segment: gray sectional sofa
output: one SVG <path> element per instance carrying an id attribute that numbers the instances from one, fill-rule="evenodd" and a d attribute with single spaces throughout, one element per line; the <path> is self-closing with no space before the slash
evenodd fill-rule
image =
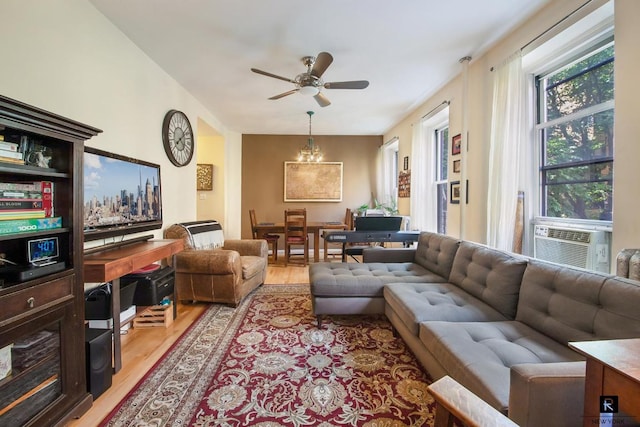
<path id="1" fill-rule="evenodd" d="M 640 337 L 640 282 L 541 261 L 492 249 L 482 245 L 427 232 L 421 234 L 417 248 L 364 250 L 363 263 L 319 263 L 310 265 L 310 278 L 313 307 L 320 323 L 325 315 L 384 313 L 434 380 L 447 374 L 522 426 L 582 426 L 585 366 L 583 357 L 568 347 L 568 342 L 576 341 Z"/>

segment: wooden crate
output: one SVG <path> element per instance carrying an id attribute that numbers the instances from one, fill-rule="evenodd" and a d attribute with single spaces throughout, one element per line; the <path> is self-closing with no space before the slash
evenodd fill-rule
<path id="1" fill-rule="evenodd" d="M 173 322 L 173 313 L 172 304 L 167 305 L 162 305 L 152 306 L 137 315 L 133 322 L 133 327 L 136 328 L 163 327 L 169 327 Z"/>

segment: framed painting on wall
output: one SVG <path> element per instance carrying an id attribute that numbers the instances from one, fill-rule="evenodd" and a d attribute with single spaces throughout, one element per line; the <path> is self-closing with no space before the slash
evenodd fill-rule
<path id="1" fill-rule="evenodd" d="M 197 164 L 197 191 L 213 191 L 213 164 Z"/>
<path id="2" fill-rule="evenodd" d="M 453 173 L 460 173 L 461 171 L 461 160 L 454 160 L 453 163 Z"/>
<path id="3" fill-rule="evenodd" d="M 460 202 L 461 192 L 460 181 L 452 181 L 450 184 L 450 203 L 453 204 L 459 204 Z"/>
<path id="4" fill-rule="evenodd" d="M 456 155 L 461 153 L 461 134 L 458 134 L 452 137 L 452 155 Z"/>
<path id="5" fill-rule="evenodd" d="M 410 189 L 411 175 L 410 171 L 403 171 L 399 173 L 398 192 L 398 197 L 403 198 L 410 197 Z"/>
<path id="6" fill-rule="evenodd" d="M 343 168 L 343 162 L 284 162 L 284 202 L 338 202 L 342 201 Z"/>

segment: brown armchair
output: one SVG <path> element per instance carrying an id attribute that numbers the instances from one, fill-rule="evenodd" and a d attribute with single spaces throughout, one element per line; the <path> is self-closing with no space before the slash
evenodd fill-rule
<path id="1" fill-rule="evenodd" d="M 236 305 L 249 293 L 264 283 L 267 271 L 268 249 L 266 240 L 225 240 L 221 226 L 215 221 L 198 221 L 171 225 L 164 232 L 164 239 L 183 239 L 186 249 L 174 257 L 176 299 L 182 301 L 201 301 L 225 303 Z"/>

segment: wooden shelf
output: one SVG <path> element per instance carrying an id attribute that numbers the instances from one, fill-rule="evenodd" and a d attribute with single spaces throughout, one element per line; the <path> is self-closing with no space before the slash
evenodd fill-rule
<path id="1" fill-rule="evenodd" d="M 44 178 L 69 178 L 70 174 L 69 173 L 50 168 L 44 168 L 35 166 L 14 164 L 10 163 L 6 163 L 0 162 L 0 172 L 14 173 L 26 176 L 34 176 Z"/>
<path id="2" fill-rule="evenodd" d="M 42 426 L 63 425 L 70 419 L 80 415 L 91 406 L 91 397 L 86 388 L 84 348 L 84 287 L 81 274 L 83 238 L 82 219 L 83 205 L 81 184 L 82 180 L 84 141 L 98 134 L 100 130 L 12 99 L 0 95 L 0 133 L 10 142 L 20 141 L 21 149 L 37 146 L 51 155 L 51 168 L 0 162 L 0 182 L 9 183 L 43 181 L 53 181 L 53 205 L 55 216 L 62 217 L 62 228 L 0 235 L 0 242 L 7 259 L 23 266 L 28 266 L 27 250 L 28 240 L 41 237 L 58 236 L 59 246 L 59 261 L 65 261 L 65 270 L 17 283 L 5 283 L 0 292 L 0 307 L 4 307 L 0 315 L 0 349 L 30 338 L 42 331 L 51 331 L 56 337 L 56 350 L 49 353 L 47 340 L 34 342 L 24 356 L 19 356 L 20 350 L 14 345 L 12 349 L 12 373 L 0 382 L 0 425 Z"/>

